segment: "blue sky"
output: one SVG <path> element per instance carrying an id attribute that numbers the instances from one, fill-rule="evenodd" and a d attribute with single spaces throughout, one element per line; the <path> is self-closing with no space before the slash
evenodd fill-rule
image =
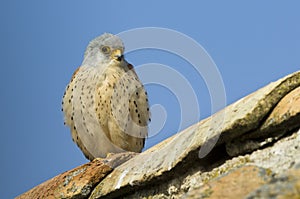
<path id="1" fill-rule="evenodd" d="M 1 153 L 1 181 L 0 191 L 2 198 L 12 198 L 58 174 L 87 162 L 71 139 L 69 129 L 63 125 L 63 116 L 61 112 L 61 99 L 65 88 L 73 72 L 81 63 L 85 47 L 91 39 L 105 32 L 118 33 L 135 28 L 150 27 L 161 27 L 176 30 L 194 39 L 204 48 L 214 61 L 221 75 L 226 92 L 227 105 L 267 84 L 300 69 L 300 14 L 298 1 L 228 1 L 162 1 L 154 0 L 150 2 L 134 0 L 128 1 L 80 1 L 68 0 L 36 1 L 32 0 L 24 1 L 11 0 L 0 2 L 0 33 L 2 70 L 0 79 L 1 99 L 1 113 L 0 117 L 1 131 L 0 149 Z M 130 52 L 126 56 L 127 60 L 136 66 L 154 62 L 170 66 L 188 79 L 199 100 L 200 120 L 212 114 L 210 97 L 207 86 L 203 78 L 195 73 L 187 61 L 171 53 L 159 50 L 148 49 Z M 164 107 L 168 116 L 162 130 L 146 142 L 147 148 L 179 131 L 180 115 L 180 101 L 172 91 L 154 84 L 146 86 L 149 95 L 150 105 L 159 104 Z M 189 120 L 182 125 L 181 129 L 197 121 Z M 160 121 L 160 115 L 156 114 L 152 120 Z"/>

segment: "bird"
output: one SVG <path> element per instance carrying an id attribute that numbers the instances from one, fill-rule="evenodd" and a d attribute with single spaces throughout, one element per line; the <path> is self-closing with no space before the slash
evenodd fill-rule
<path id="1" fill-rule="evenodd" d="M 142 151 L 148 134 L 148 125 L 151 120 L 150 115 L 148 99 L 148 95 L 133 66 L 126 61 L 124 55 L 125 48 L 121 38 L 110 33 L 105 33 L 90 41 L 85 51 L 81 66 L 77 68 L 73 74 L 69 83 L 66 87 L 62 101 L 62 109 L 64 116 L 64 124 L 70 127 L 72 139 L 80 149 L 86 158 L 91 161 L 96 158 L 104 158 L 111 154 L 129 151 L 138 153 Z"/>

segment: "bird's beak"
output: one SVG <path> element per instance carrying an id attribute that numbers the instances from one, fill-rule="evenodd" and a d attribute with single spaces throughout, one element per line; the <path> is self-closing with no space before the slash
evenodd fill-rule
<path id="1" fill-rule="evenodd" d="M 117 49 L 113 51 L 111 55 L 113 59 L 117 60 L 118 61 L 122 61 L 123 57 L 124 59 L 123 52 L 121 49 Z"/>

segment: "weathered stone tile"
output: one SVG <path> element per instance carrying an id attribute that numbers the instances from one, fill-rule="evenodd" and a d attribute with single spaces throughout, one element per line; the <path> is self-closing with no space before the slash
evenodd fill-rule
<path id="1" fill-rule="evenodd" d="M 142 185 L 172 169 L 187 156 L 191 152 L 200 149 L 199 156 L 204 157 L 216 143 L 220 144 L 238 137 L 246 133 L 250 133 L 259 127 L 263 120 L 283 97 L 288 93 L 300 85 L 300 72 L 297 72 L 270 84 L 229 106 L 223 110 L 177 134 L 167 140 L 135 157 L 134 158 L 118 167 L 99 184 L 92 193 L 91 198 L 99 198 L 113 192 L 118 192 L 123 193 L 122 188 L 126 188 L 125 192 L 138 185 Z M 216 139 L 220 136 L 221 140 Z"/>
<path id="2" fill-rule="evenodd" d="M 270 173 L 265 169 L 254 166 L 244 166 L 239 168 L 230 171 L 224 175 L 217 178 L 209 182 L 201 187 L 197 189 L 193 189 L 183 196 L 183 198 L 188 199 L 199 199 L 203 198 L 212 199 L 231 199 L 235 198 L 236 199 L 243 198 L 254 190 L 258 188 L 262 185 L 267 183 L 270 179 Z"/>
<path id="3" fill-rule="evenodd" d="M 17 199 L 41 199 L 74 198 L 87 198 L 91 193 L 94 187 L 110 172 L 117 166 L 135 155 L 132 153 L 122 153 L 120 154 L 116 154 L 108 158 L 104 159 L 96 159 L 91 162 L 87 163 L 69 171 L 63 173 L 39 185 L 25 193 L 17 197 Z"/>
<path id="4" fill-rule="evenodd" d="M 276 105 L 271 111 L 271 112 L 266 115 L 266 119 L 262 121 L 262 123 L 259 128 L 254 129 L 254 131 L 249 132 L 227 143 L 226 146 L 227 153 L 231 156 L 236 156 L 236 155 L 250 152 L 263 146 L 274 142 L 279 139 L 287 132 L 299 127 L 300 121 L 300 87 L 297 87 L 285 95 Z"/>
<path id="5" fill-rule="evenodd" d="M 297 87 L 289 93 L 282 99 L 279 102 L 276 106 L 263 124 L 260 129 L 260 131 L 266 131 L 277 130 L 275 131 L 294 128 L 295 124 L 294 126 L 295 121 L 299 121 L 300 123 L 300 87 Z"/>
<path id="6" fill-rule="evenodd" d="M 264 198 L 268 198 L 289 199 L 299 199 L 300 197 L 300 164 L 298 168 L 296 168 L 292 169 L 285 174 L 282 175 L 273 179 L 271 182 L 261 186 L 249 194 L 245 198 L 247 199 Z"/>

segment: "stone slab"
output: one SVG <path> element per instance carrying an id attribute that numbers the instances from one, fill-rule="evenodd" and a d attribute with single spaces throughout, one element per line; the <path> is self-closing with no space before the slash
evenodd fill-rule
<path id="1" fill-rule="evenodd" d="M 118 167 L 101 182 L 94 190 L 90 198 L 99 198 L 113 194 L 116 196 L 135 189 L 135 187 L 144 185 L 156 178 L 173 169 L 178 163 L 182 161 L 191 153 L 199 150 L 199 157 L 205 157 L 216 144 L 221 144 L 239 137 L 244 134 L 253 132 L 260 127 L 264 120 L 282 98 L 296 88 L 300 86 L 300 70 L 266 86 L 227 107 L 223 110 L 175 135 L 168 139 L 126 162 Z"/>

